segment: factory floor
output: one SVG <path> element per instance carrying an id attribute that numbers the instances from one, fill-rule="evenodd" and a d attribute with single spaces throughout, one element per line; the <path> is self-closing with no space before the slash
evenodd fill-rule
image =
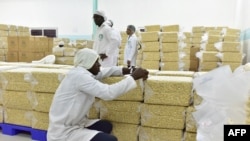
<path id="1" fill-rule="evenodd" d="M 13 136 L 7 135 L 2 134 L 2 132 L 0 129 L 0 141 L 32 141 L 31 136 L 31 135 L 27 133 L 28 134 L 24 133 L 21 133 Z"/>

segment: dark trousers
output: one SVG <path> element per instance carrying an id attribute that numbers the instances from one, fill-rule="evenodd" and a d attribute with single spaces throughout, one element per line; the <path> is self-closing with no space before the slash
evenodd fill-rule
<path id="1" fill-rule="evenodd" d="M 112 130 L 112 125 L 109 121 L 103 120 L 101 120 L 92 125 L 86 128 L 94 130 L 101 131 L 101 132 L 95 135 L 91 140 L 92 141 L 117 141 L 117 138 L 114 136 L 110 134 Z"/>

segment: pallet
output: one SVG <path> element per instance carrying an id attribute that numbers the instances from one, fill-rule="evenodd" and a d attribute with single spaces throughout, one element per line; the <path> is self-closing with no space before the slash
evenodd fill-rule
<path id="1" fill-rule="evenodd" d="M 1 124 L 2 132 L 3 134 L 13 136 L 19 134 L 17 133 L 25 132 L 29 132 L 31 135 L 32 140 L 41 141 L 47 141 L 47 131 L 43 130 L 35 129 L 30 127 L 18 125 L 3 123 Z"/>

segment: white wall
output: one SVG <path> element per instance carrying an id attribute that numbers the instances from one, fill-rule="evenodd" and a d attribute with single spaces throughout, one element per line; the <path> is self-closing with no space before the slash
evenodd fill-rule
<path id="1" fill-rule="evenodd" d="M 0 0 L 0 24 L 10 24 L 27 26 L 32 27 L 57 27 L 59 35 L 84 35 L 92 33 L 92 0 Z"/>
<path id="2" fill-rule="evenodd" d="M 137 26 L 141 26 L 153 24 L 167 25 L 170 24 L 178 24 L 184 27 L 184 31 L 191 31 L 191 27 L 200 25 L 205 26 L 228 26 L 234 28 L 238 28 L 235 22 L 236 16 L 236 10 L 237 0 L 127 0 L 126 2 L 123 0 L 99 0 L 99 9 L 106 11 L 107 15 L 115 22 L 115 26 L 120 29 L 125 29 L 127 24 L 133 24 Z"/>
<path id="3" fill-rule="evenodd" d="M 133 24 L 138 27 L 146 25 L 155 24 L 165 25 L 174 24 L 178 24 L 182 26 L 185 31 L 190 31 L 192 26 L 228 26 L 234 28 L 247 27 L 238 19 L 250 21 L 248 14 L 249 12 L 249 1 L 240 3 L 243 0 L 99 0 L 99 9 L 104 10 L 109 18 L 113 20 L 115 25 L 114 26 L 120 30 L 124 30 L 128 24 Z M 93 25 L 92 13 L 93 11 L 93 0 L 0 0 L 0 23 L 9 24 L 21 25 L 33 27 L 58 27 L 59 35 L 92 35 Z M 249 21 L 244 23 L 248 25 Z"/>
<path id="4" fill-rule="evenodd" d="M 237 3 L 237 10 L 236 14 L 237 20 L 236 18 L 235 22 L 242 30 L 241 38 L 243 47 L 243 51 L 245 54 L 244 61 L 243 59 L 243 64 L 250 62 L 250 13 L 249 15 L 250 11 L 249 7 L 250 5 L 250 1 L 246 1 L 238 0 Z"/>

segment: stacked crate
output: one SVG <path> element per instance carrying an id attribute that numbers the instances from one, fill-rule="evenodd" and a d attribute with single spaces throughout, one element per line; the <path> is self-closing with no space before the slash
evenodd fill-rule
<path id="1" fill-rule="evenodd" d="M 159 46 L 160 48 L 159 39 L 160 25 L 146 25 L 145 28 L 145 32 L 140 32 L 139 35 L 139 39 L 142 45 L 141 56 L 141 57 L 143 58 L 138 58 L 142 60 L 141 63 L 141 67 L 148 69 L 155 69 L 159 70 L 160 66 L 160 55 Z M 140 55 L 138 55 L 139 57 L 140 57 Z"/>

